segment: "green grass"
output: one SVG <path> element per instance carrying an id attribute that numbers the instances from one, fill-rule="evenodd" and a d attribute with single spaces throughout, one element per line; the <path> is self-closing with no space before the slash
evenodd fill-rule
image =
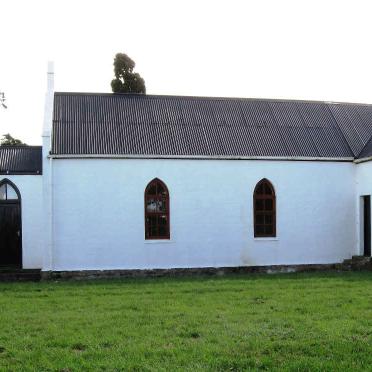
<path id="1" fill-rule="evenodd" d="M 110 281 L 21 283 L 0 283 L 0 371 L 76 371 L 103 370 L 108 371 L 127 370 L 138 371 L 181 370 L 238 371 L 242 370 L 339 371 L 372 370 L 372 272 L 333 273 L 233 276 L 207 278 L 153 279 Z"/>

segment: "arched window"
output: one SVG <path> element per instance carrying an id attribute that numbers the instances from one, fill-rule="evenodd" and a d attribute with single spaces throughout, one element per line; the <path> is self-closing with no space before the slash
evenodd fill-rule
<path id="1" fill-rule="evenodd" d="M 0 182 L 0 201 L 4 201 L 2 202 L 9 201 L 16 201 L 20 199 L 19 191 L 16 188 L 12 183 L 12 182 L 6 179 Z"/>
<path id="2" fill-rule="evenodd" d="M 256 186 L 254 192 L 254 237 L 276 237 L 276 203 L 275 192 L 273 187 L 271 183 L 266 179 L 262 179 Z"/>
<path id="3" fill-rule="evenodd" d="M 156 178 L 147 185 L 145 192 L 145 239 L 170 239 L 169 208 L 169 193 L 165 184 L 160 180 Z"/>

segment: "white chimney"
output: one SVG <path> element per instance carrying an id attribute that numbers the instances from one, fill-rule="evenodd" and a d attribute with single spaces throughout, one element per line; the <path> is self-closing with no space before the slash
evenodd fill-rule
<path id="1" fill-rule="evenodd" d="M 54 97 L 54 62 L 49 60 L 48 64 L 47 77 L 47 90 L 45 98 L 45 104 L 44 119 L 43 130 L 42 137 L 50 137 L 52 128 L 53 103 Z"/>
<path id="2" fill-rule="evenodd" d="M 53 183 L 52 176 L 52 159 L 48 157 L 51 149 L 52 119 L 53 121 L 54 81 L 54 62 L 48 62 L 47 81 L 47 90 L 45 98 L 45 104 L 44 119 L 42 137 L 43 169 L 43 174 L 42 178 L 43 182 L 43 253 L 44 251 L 42 269 L 44 271 L 49 271 L 53 269 L 53 237 L 52 226 L 53 212 L 52 195 L 53 191 L 52 187 Z"/>
<path id="3" fill-rule="evenodd" d="M 54 61 L 48 61 L 47 79 L 47 92 L 54 92 Z"/>

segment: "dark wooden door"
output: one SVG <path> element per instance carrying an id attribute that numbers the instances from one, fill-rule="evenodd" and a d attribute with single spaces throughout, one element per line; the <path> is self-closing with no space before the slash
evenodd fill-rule
<path id="1" fill-rule="evenodd" d="M 21 222 L 20 203 L 0 203 L 0 266 L 16 266 L 21 267 L 22 265 L 21 230 Z"/>
<path id="2" fill-rule="evenodd" d="M 364 252 L 364 256 L 371 256 L 371 207 L 370 196 L 365 196 L 363 197 L 364 201 Z"/>

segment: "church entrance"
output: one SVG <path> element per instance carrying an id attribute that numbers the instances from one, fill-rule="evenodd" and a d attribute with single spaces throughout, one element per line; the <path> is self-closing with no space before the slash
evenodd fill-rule
<path id="1" fill-rule="evenodd" d="M 364 250 L 363 255 L 369 257 L 371 256 L 371 207 L 370 196 L 363 196 L 363 224 L 364 246 Z"/>
<path id="2" fill-rule="evenodd" d="M 0 183 L 0 267 L 22 267 L 22 254 L 21 219 L 21 200 L 19 191 L 11 181 L 7 180 L 2 180 Z"/>

